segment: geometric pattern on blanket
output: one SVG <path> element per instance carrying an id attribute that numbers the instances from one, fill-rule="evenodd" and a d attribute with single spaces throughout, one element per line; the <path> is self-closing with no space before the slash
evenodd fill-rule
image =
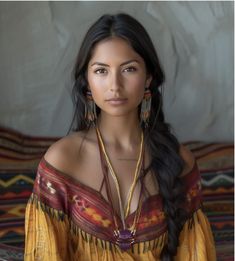
<path id="1" fill-rule="evenodd" d="M 197 161 L 200 171 L 202 179 L 203 205 L 204 212 L 207 216 L 210 222 L 216 245 L 217 256 L 217 260 L 227 261 L 234 260 L 234 144 L 230 143 L 211 143 L 189 142 L 184 145 L 187 145 L 193 153 Z"/>
<path id="2" fill-rule="evenodd" d="M 15 131 L 4 128 L 0 128 L 0 243 L 23 248 L 24 246 L 24 217 L 26 204 L 31 193 L 36 173 L 37 166 L 41 157 L 52 143 L 56 141 L 59 138 L 35 137 L 27 136 Z"/>
<path id="3" fill-rule="evenodd" d="M 32 190 L 38 164 L 41 158 L 52 143 L 59 139 L 59 137 L 34 137 L 22 134 L 16 131 L 4 128 L 0 128 L 0 256 L 2 259 L 1 253 L 5 255 L 10 254 L 8 260 L 14 260 L 14 252 L 19 258 L 19 248 L 23 252 L 24 244 L 24 221 L 25 207 Z M 233 221 L 233 199 L 234 187 L 233 183 L 234 167 L 234 148 L 233 143 L 210 143 L 191 141 L 184 143 L 193 153 L 197 161 L 202 180 L 203 207 L 212 227 L 216 245 L 217 257 L 217 261 L 228 261 L 233 260 L 233 232 L 234 228 Z"/>
<path id="4" fill-rule="evenodd" d="M 4 244 L 0 244 L 0 261 L 22 261 L 24 258 L 23 253 L 24 255 L 23 249 L 18 247 L 11 246 Z"/>

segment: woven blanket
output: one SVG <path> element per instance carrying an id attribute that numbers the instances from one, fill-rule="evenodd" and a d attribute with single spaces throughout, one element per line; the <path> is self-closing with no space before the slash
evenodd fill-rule
<path id="1" fill-rule="evenodd" d="M 43 137 L 32 137 L 4 128 L 0 128 L 0 260 L 23 260 L 24 236 L 24 219 L 25 207 L 32 190 L 38 164 L 41 158 L 49 146 L 60 138 L 58 137 L 51 138 Z M 202 189 L 204 201 L 203 205 L 205 214 L 207 215 L 211 224 L 216 244 L 218 261 L 228 261 L 233 260 L 233 232 L 234 228 L 233 221 L 233 198 L 234 188 L 233 184 L 234 164 L 234 147 L 233 143 L 206 143 L 194 141 L 184 143 L 193 153 L 197 161 L 202 177 Z"/>

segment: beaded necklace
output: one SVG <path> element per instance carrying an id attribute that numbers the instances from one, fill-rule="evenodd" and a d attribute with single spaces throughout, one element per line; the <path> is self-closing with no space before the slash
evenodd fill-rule
<path id="1" fill-rule="evenodd" d="M 144 136 L 142 131 L 141 135 L 141 139 L 140 150 L 138 159 L 135 171 L 133 182 L 128 193 L 126 208 L 124 209 L 123 203 L 121 198 L 120 187 L 117 177 L 116 173 L 114 171 L 111 163 L 107 153 L 105 149 L 104 143 L 98 127 L 96 127 L 96 130 L 99 144 L 101 148 L 103 153 L 111 175 L 114 181 L 117 190 L 119 203 L 120 212 L 123 229 L 119 229 L 117 223 L 115 215 L 114 216 L 114 221 L 116 228 L 114 231 L 114 235 L 116 239 L 116 242 L 123 251 L 127 251 L 135 241 L 136 225 L 140 216 L 141 209 L 142 205 L 142 198 L 143 182 L 141 182 L 141 188 L 138 207 L 137 208 L 132 226 L 128 229 L 126 226 L 125 219 L 128 215 L 130 211 L 130 205 L 134 190 L 135 187 L 140 174 L 141 158 L 144 163 L 144 146 L 143 148 L 144 140 Z"/>

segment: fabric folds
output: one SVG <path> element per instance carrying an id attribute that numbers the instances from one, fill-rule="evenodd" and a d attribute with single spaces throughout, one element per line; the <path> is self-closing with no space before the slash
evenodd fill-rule
<path id="1" fill-rule="evenodd" d="M 79 260 L 84 261 L 114 261 L 123 260 L 152 261 L 159 260 L 160 253 L 167 240 L 167 230 L 165 218 L 163 214 L 161 198 L 159 195 L 154 195 L 145 200 L 137 228 L 138 232 L 136 236 L 136 242 L 129 251 L 122 252 L 116 244 L 113 238 L 113 223 L 108 202 L 92 189 L 72 180 L 67 174 L 61 172 L 52 166 L 43 158 L 39 165 L 33 192 L 27 204 L 25 216 L 25 261 L 37 260 L 54 261 L 62 260 L 67 261 Z M 180 243 L 175 261 L 212 261 L 216 260 L 214 242 L 209 222 L 207 218 L 203 213 L 201 207 L 201 194 L 200 175 L 196 163 L 193 169 L 183 179 L 186 189 L 187 201 L 185 205 L 190 214 L 190 218 L 185 223 L 179 239 Z M 132 214 L 127 219 L 131 225 Z"/>

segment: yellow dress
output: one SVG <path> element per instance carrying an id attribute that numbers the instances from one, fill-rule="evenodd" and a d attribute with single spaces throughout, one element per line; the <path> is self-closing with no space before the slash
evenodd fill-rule
<path id="1" fill-rule="evenodd" d="M 84 261 L 114 261 L 123 260 L 127 261 L 131 260 L 142 261 L 160 261 L 159 257 L 167 238 L 167 228 L 160 195 L 153 195 L 148 197 L 143 203 L 141 213 L 137 225 L 136 241 L 128 251 L 122 251 L 115 243 L 113 233 L 114 227 L 111 206 L 107 200 L 102 196 L 100 192 L 89 187 L 70 177 L 49 164 L 43 157 L 39 165 L 33 191 L 26 208 L 25 221 L 25 261 L 35 260 L 54 261 L 62 260 L 67 261 L 79 260 Z M 180 243 L 178 247 L 177 254 L 174 259 L 176 261 L 212 261 L 216 260 L 215 246 L 209 222 L 207 218 L 203 213 L 201 209 L 201 191 L 200 174 L 195 161 L 194 168 L 182 178 L 186 189 L 187 201 L 185 205 L 191 215 L 184 225 L 179 238 Z M 130 226 L 133 222 L 134 212 L 126 218 L 126 224 Z M 118 223 L 122 221 L 117 217 Z"/>

